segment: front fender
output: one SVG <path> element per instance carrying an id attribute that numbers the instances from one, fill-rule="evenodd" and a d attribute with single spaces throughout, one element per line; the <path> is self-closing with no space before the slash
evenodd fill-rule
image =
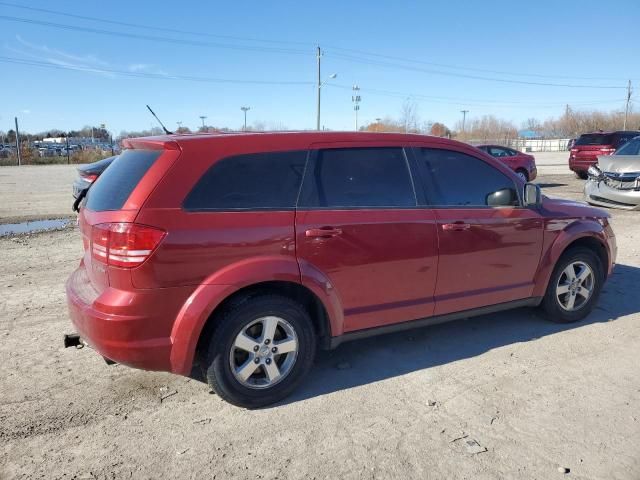
<path id="1" fill-rule="evenodd" d="M 171 332 L 171 372 L 187 376 L 191 371 L 196 349 L 201 333 L 208 319 L 218 306 L 227 298 L 243 288 L 260 283 L 272 281 L 282 281 L 303 284 L 312 291 L 324 306 L 328 316 L 333 336 L 333 325 L 343 317 L 338 315 L 336 296 L 334 292 L 325 292 L 319 280 L 313 279 L 303 282 L 297 260 L 292 256 L 265 256 L 240 261 L 230 265 L 208 277 L 202 284 L 197 287 L 184 304 L 177 316 Z"/>
<path id="2" fill-rule="evenodd" d="M 562 219 L 550 221 L 547 225 L 545 231 L 545 249 L 543 252 L 540 265 L 537 271 L 533 296 L 544 296 L 550 277 L 557 262 L 566 249 L 574 242 L 582 238 L 590 237 L 599 241 L 605 249 L 609 258 L 613 258 L 604 228 L 599 222 L 593 219 L 578 219 L 566 220 Z"/>

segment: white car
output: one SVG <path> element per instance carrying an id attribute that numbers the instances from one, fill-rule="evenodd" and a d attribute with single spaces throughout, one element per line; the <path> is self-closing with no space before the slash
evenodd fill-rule
<path id="1" fill-rule="evenodd" d="M 640 210 L 640 136 L 633 139 L 620 148 L 612 155 L 599 156 L 597 164 L 589 168 L 587 181 L 584 188 L 585 199 L 588 203 L 596 205 L 631 210 Z"/>

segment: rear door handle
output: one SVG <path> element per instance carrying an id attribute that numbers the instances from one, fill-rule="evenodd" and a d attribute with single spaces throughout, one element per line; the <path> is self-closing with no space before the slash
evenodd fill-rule
<path id="1" fill-rule="evenodd" d="M 305 236 L 313 238 L 328 238 L 337 236 L 342 234 L 342 230 L 338 228 L 328 227 L 324 227 L 320 228 L 316 228 L 305 230 Z"/>
<path id="2" fill-rule="evenodd" d="M 465 231 L 470 229 L 471 225 L 470 224 L 459 221 L 459 222 L 450 223 L 446 223 L 442 225 L 442 229 L 445 231 Z"/>

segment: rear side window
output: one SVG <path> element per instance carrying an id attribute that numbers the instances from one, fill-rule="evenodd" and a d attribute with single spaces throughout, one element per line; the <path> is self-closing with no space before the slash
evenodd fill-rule
<path id="1" fill-rule="evenodd" d="M 308 171 L 303 194 L 300 200 L 300 207 L 335 208 L 402 207 L 416 207 L 415 195 L 403 148 L 346 148 L 344 149 L 330 149 L 318 151 L 312 171 Z"/>
<path id="2" fill-rule="evenodd" d="M 124 150 L 106 169 L 92 187 L 88 190 L 86 207 L 91 210 L 98 211 L 120 210 L 136 186 L 151 166 L 161 154 L 162 150 Z"/>
<path id="3" fill-rule="evenodd" d="M 417 159 L 424 179 L 426 194 L 431 204 L 435 206 L 458 207 L 519 206 L 519 198 L 513 181 L 493 166 L 479 159 L 469 155 L 451 150 L 423 148 L 417 150 Z"/>
<path id="4" fill-rule="evenodd" d="M 584 134 L 579 137 L 575 143 L 576 146 L 585 146 L 594 145 L 596 146 L 601 145 L 611 145 L 613 141 L 613 135 L 609 134 Z"/>
<path id="5" fill-rule="evenodd" d="M 617 155 L 640 155 L 640 136 L 623 145 L 619 150 L 614 153 Z"/>
<path id="6" fill-rule="evenodd" d="M 219 160 L 204 174 L 184 201 L 184 208 L 188 210 L 224 210 L 247 209 L 290 209 L 295 207 L 304 171 L 307 155 L 307 151 L 289 151 L 287 152 L 271 152 L 240 155 Z"/>

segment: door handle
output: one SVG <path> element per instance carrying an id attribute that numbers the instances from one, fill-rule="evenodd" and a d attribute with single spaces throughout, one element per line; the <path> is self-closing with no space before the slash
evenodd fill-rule
<path id="1" fill-rule="evenodd" d="M 342 230 L 338 228 L 328 227 L 324 227 L 320 228 L 316 228 L 305 230 L 305 236 L 313 238 L 313 237 L 318 238 L 328 238 L 337 236 L 342 234 Z"/>
<path id="2" fill-rule="evenodd" d="M 463 221 L 457 221 L 459 222 L 450 223 L 446 223 L 442 225 L 442 229 L 445 231 L 465 231 L 470 229 L 471 225 L 467 223 L 461 222 Z"/>

